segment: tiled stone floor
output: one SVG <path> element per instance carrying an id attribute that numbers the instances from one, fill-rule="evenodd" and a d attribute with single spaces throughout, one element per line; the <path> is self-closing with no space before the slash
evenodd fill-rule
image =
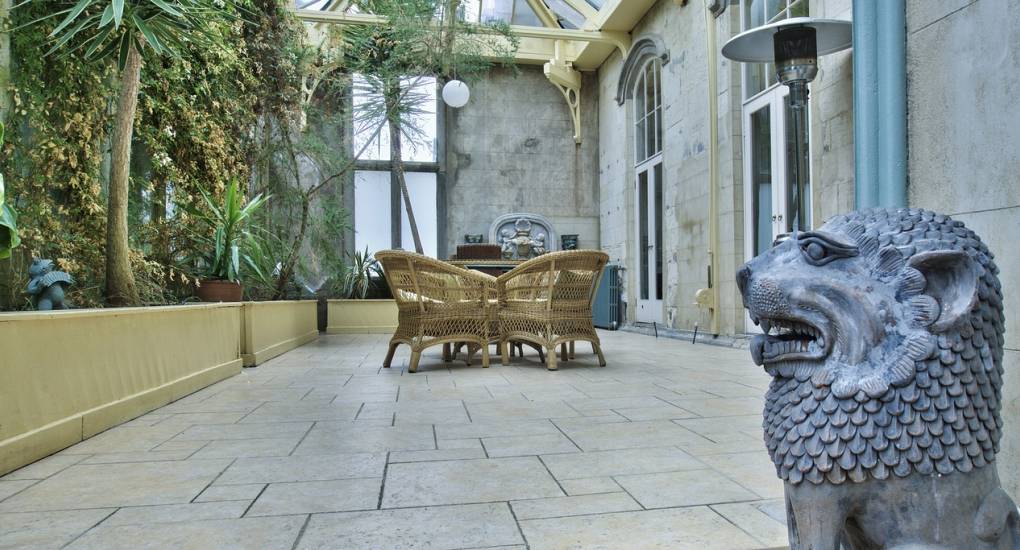
<path id="1" fill-rule="evenodd" d="M 782 490 L 760 441 L 760 414 L 767 377 L 750 363 L 748 352 L 627 333 L 602 333 L 608 367 L 599 369 L 587 345 L 579 343 L 577 359 L 550 373 L 532 355 L 489 369 L 441 362 L 439 348 L 426 353 L 418 374 L 407 374 L 405 347 L 391 369 L 380 369 L 386 348 L 384 335 L 329 336 L 0 478 L 0 547 L 141 548 L 551 548 L 766 548 L 786 545 Z"/>

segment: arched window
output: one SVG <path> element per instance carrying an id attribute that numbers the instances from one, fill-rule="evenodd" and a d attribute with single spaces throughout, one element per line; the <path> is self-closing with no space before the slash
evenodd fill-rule
<path id="1" fill-rule="evenodd" d="M 662 66 L 662 60 L 658 57 L 649 57 L 636 75 L 632 92 L 636 186 L 636 215 L 638 291 L 636 313 L 636 320 L 646 322 L 660 322 L 664 321 L 663 230 L 664 203 L 662 152 L 663 148 Z"/>
<path id="2" fill-rule="evenodd" d="M 633 98 L 635 129 L 635 163 L 640 164 L 661 153 L 662 149 L 662 102 L 661 85 L 662 63 L 659 58 L 655 57 L 648 60 L 639 74 L 634 85 Z"/>

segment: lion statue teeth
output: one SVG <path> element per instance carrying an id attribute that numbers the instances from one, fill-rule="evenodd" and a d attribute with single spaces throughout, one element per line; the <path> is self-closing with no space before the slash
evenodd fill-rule
<path id="1" fill-rule="evenodd" d="M 958 541 L 965 548 L 1020 548 L 1016 507 L 1000 488 L 994 462 L 1002 433 L 1001 398 L 1004 322 L 1002 293 L 993 254 L 974 232 L 947 216 L 919 209 L 873 209 L 834 217 L 816 231 L 796 233 L 738 270 L 737 281 L 752 320 L 763 329 L 750 344 L 752 359 L 774 378 L 766 395 L 763 427 L 767 449 L 787 490 L 791 543 L 794 548 L 838 548 L 841 539 L 848 548 L 883 548 L 898 543 L 891 531 L 905 537 L 899 543 Z M 930 541 L 923 533 L 905 536 L 900 519 L 896 529 L 863 502 L 903 503 L 904 495 L 928 491 L 916 483 L 925 478 L 939 479 L 928 506 L 942 498 L 958 506 L 970 502 L 980 517 L 1001 517 L 1003 523 L 976 533 L 977 518 L 968 529 Z"/>

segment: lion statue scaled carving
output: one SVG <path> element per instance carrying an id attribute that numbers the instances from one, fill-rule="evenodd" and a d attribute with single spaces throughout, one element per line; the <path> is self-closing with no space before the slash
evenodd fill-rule
<path id="1" fill-rule="evenodd" d="M 767 392 L 763 424 L 768 451 L 785 486 L 790 544 L 793 549 L 961 548 L 972 549 L 1020 549 L 1017 507 L 1001 487 L 994 461 L 1002 434 L 1001 398 L 1004 321 L 1002 292 L 993 256 L 977 234 L 947 216 L 916 209 L 874 209 L 837 216 L 816 231 L 796 233 L 740 268 L 736 278 L 750 316 L 764 331 L 750 343 L 752 357 L 773 379 Z"/>

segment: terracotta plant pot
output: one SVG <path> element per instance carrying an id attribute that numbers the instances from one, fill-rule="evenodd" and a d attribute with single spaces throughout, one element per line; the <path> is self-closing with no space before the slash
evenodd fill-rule
<path id="1" fill-rule="evenodd" d="M 240 283 L 223 280 L 201 280 L 199 285 L 195 290 L 195 295 L 204 302 L 237 302 L 242 301 L 243 289 Z"/>

